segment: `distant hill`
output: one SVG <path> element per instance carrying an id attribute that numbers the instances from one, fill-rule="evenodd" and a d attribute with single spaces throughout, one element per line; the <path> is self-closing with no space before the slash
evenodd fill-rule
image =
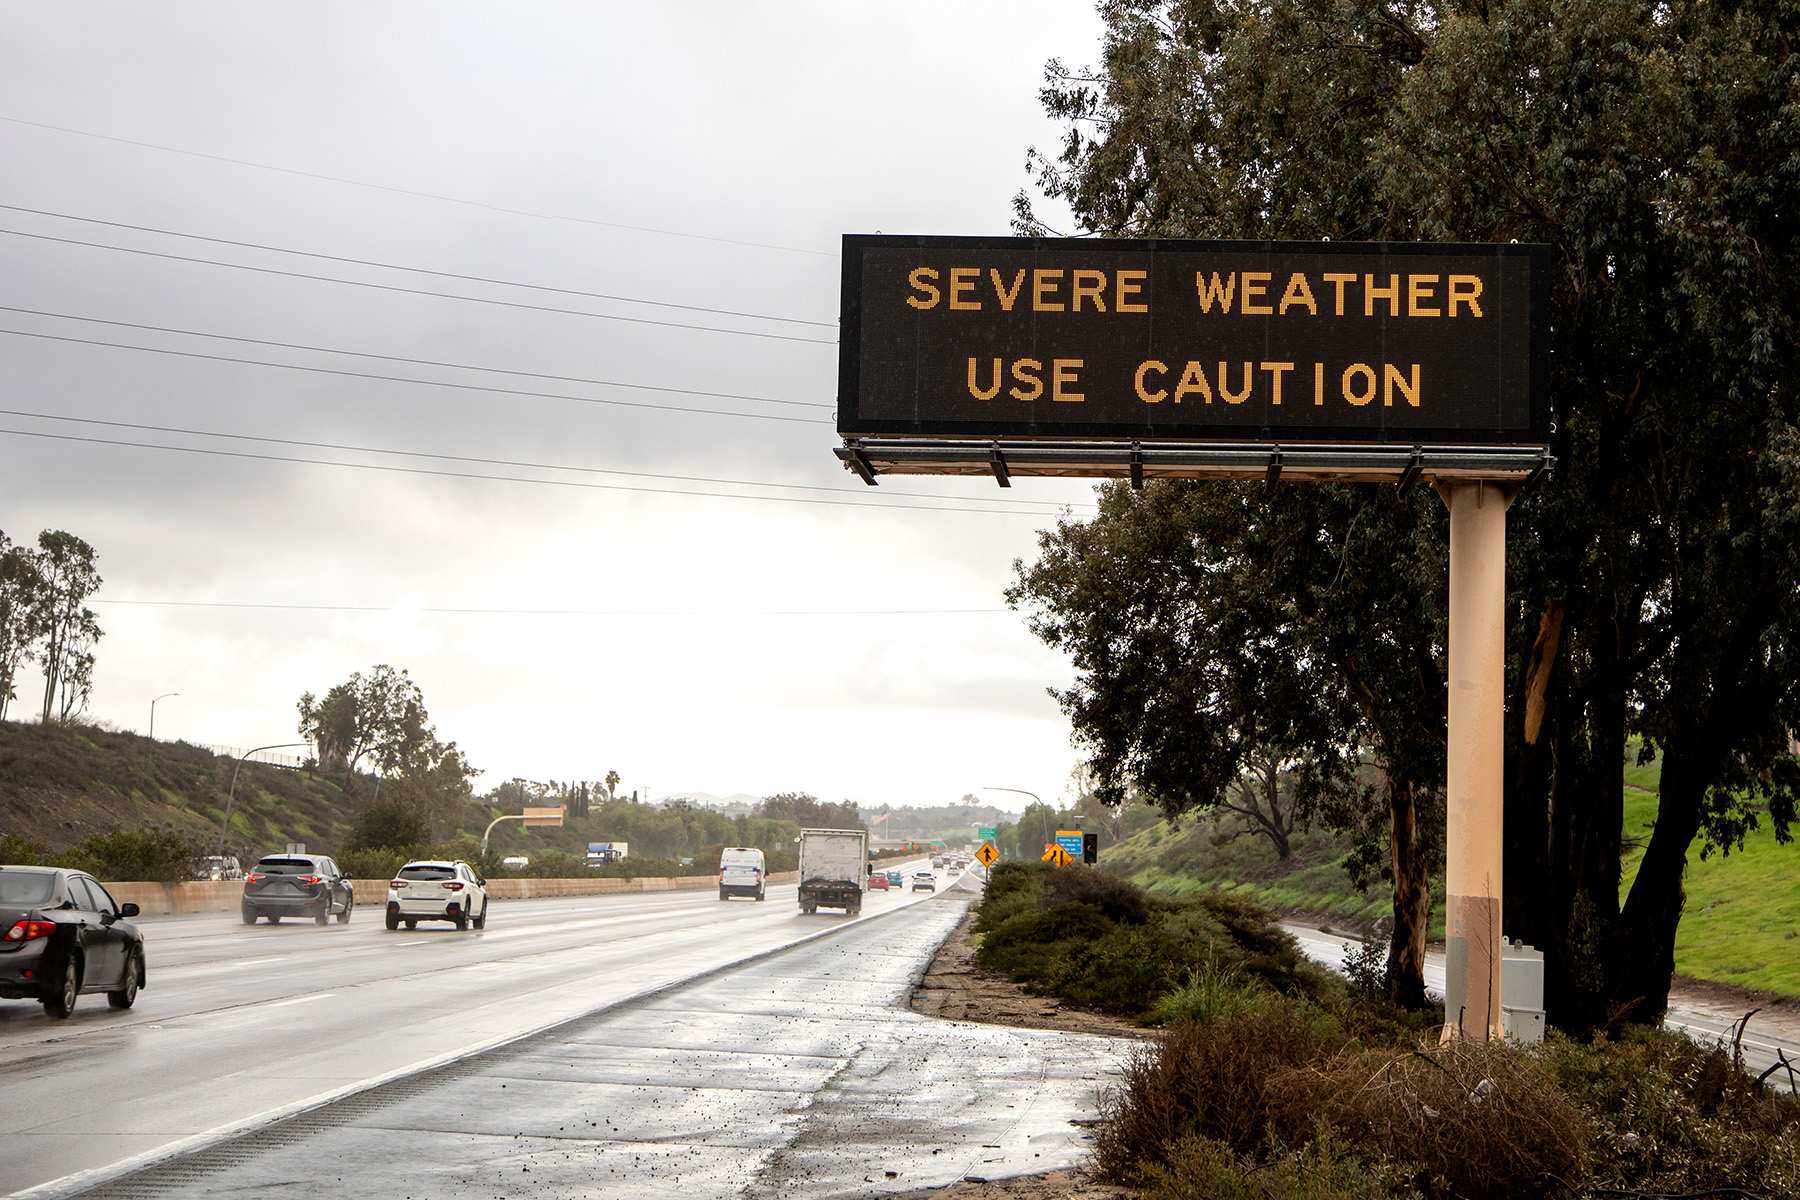
<path id="1" fill-rule="evenodd" d="M 87 726 L 47 725 L 0 721 L 0 829 L 59 850 L 112 827 L 171 830 L 210 852 L 218 841 L 236 761 L 183 742 L 160 742 L 132 733 L 105 731 Z M 336 781 L 306 772 L 252 763 L 243 765 L 233 802 L 226 852 L 251 858 L 295 840 L 332 853 L 349 833 L 353 808 Z"/>

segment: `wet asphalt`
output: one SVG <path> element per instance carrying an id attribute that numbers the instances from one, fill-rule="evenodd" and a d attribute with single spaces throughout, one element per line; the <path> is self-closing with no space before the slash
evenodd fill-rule
<path id="1" fill-rule="evenodd" d="M 972 898 L 973 891 L 952 889 L 933 899 L 829 929 L 825 936 L 619 1004 L 441 1067 L 417 1072 L 92 1188 L 46 1188 L 42 1193 L 101 1198 L 329 1194 L 395 1197 L 813 1197 L 907 1195 L 969 1177 L 1000 1177 L 1070 1165 L 1085 1151 L 1088 1135 L 1071 1121 L 1094 1116 L 1098 1092 L 1129 1048 L 1114 1039 L 941 1021 L 913 1014 L 907 1006 L 913 986 Z"/>

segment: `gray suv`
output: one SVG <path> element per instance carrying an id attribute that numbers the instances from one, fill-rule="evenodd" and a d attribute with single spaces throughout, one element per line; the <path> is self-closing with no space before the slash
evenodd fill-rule
<path id="1" fill-rule="evenodd" d="M 285 854 L 265 856 L 246 874 L 240 913 L 245 924 L 254 924 L 261 916 L 276 924 L 285 916 L 313 918 L 318 925 L 326 925 L 334 914 L 339 923 L 348 923 L 355 903 L 353 885 L 330 857 L 321 855 Z"/>

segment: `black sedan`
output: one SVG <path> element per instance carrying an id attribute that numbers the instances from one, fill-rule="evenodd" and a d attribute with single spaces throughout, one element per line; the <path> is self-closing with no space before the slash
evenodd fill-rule
<path id="1" fill-rule="evenodd" d="M 80 994 L 104 992 L 113 1008 L 130 1008 L 145 982 L 144 938 L 129 918 L 139 914 L 136 904 L 117 905 L 99 882 L 82 872 L 59 868 L 0 865 L 0 998 L 39 1000 L 51 1017 L 67 1018 Z"/>
<path id="2" fill-rule="evenodd" d="M 241 915 L 245 924 L 254 924 L 261 916 L 276 924 L 285 916 L 311 917 L 320 925 L 326 925 L 334 913 L 340 923 L 348 923 L 355 903 L 353 884 L 330 857 L 322 855 L 286 854 L 265 856 L 246 874 L 241 904 Z"/>

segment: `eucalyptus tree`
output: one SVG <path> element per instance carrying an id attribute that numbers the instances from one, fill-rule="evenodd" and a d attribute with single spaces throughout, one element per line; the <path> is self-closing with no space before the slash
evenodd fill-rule
<path id="1" fill-rule="evenodd" d="M 1777 0 L 1465 0 L 1108 0 L 1102 64 L 1078 73 L 1052 63 L 1043 102 L 1068 128 L 1060 152 L 1035 158 L 1043 191 L 1068 202 L 1082 228 L 1096 234 L 1270 239 L 1534 241 L 1552 246 L 1551 327 L 1558 472 L 1515 503 L 1509 519 L 1506 931 L 1545 947 L 1551 1020 L 1572 1030 L 1658 1016 L 1666 1006 L 1687 856 L 1732 847 L 1763 820 L 1787 837 L 1800 780 L 1786 737 L 1800 722 L 1800 337 L 1800 120 L 1796 116 L 1800 10 Z M 1425 489 L 1376 502 L 1377 486 L 1299 486 L 1243 499 L 1248 512 L 1296 510 L 1295 527 L 1350 542 L 1341 514 L 1360 496 L 1428 535 L 1418 553 L 1442 556 L 1442 510 Z M 1621 905 L 1622 763 L 1634 739 L 1663 766 L 1656 825 L 1630 891 Z M 1363 622 L 1325 640 L 1334 665 L 1360 654 L 1426 661 L 1440 636 L 1432 626 Z M 1401 774 L 1409 788 L 1430 790 L 1439 778 L 1415 763 Z M 1014 204 L 1022 231 L 1043 231 L 1024 194 Z M 1442 589 L 1441 557 L 1434 572 L 1406 586 Z"/>

